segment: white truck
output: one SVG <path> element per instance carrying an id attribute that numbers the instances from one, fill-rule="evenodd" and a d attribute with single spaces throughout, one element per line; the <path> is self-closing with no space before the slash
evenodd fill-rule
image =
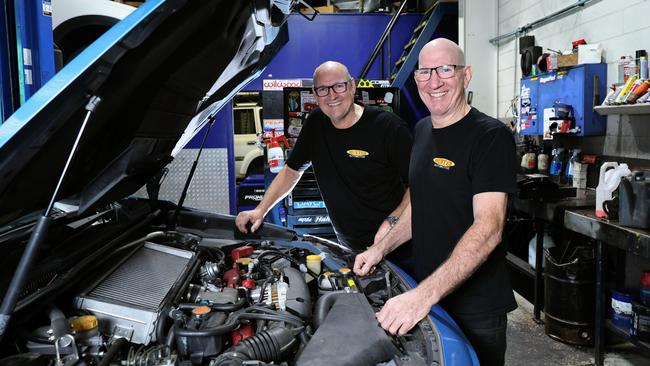
<path id="1" fill-rule="evenodd" d="M 233 108 L 233 117 L 235 173 L 237 179 L 242 179 L 251 174 L 259 174 L 263 173 L 264 165 L 263 157 L 264 155 L 263 150 L 259 142 L 259 135 L 263 132 L 262 121 L 262 107 L 251 101 L 250 103 L 236 103 Z"/>

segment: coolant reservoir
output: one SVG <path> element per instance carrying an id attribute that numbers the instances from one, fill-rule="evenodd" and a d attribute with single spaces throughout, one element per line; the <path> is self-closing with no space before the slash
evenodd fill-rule
<path id="1" fill-rule="evenodd" d="M 322 259 L 321 259 L 320 255 L 308 255 L 306 258 L 306 267 L 311 271 L 317 275 L 321 273 L 322 268 L 321 267 L 321 263 Z M 308 283 L 312 280 L 313 280 L 312 276 L 307 273 L 305 275 L 305 279 Z"/>

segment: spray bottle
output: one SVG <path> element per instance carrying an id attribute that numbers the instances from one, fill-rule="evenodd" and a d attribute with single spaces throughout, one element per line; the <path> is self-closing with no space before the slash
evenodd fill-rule
<path id="1" fill-rule="evenodd" d="M 284 151 L 280 144 L 281 142 L 287 147 L 287 138 L 283 135 L 276 136 L 274 128 L 271 132 L 271 137 L 267 140 L 268 145 L 268 149 L 267 153 L 269 170 L 273 173 L 278 173 L 284 168 L 285 160 Z"/>

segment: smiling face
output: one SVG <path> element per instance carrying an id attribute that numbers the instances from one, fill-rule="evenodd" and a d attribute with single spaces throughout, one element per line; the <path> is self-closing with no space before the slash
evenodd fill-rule
<path id="1" fill-rule="evenodd" d="M 356 90 L 354 80 L 352 80 L 346 67 L 340 63 L 329 61 L 319 66 L 314 73 L 314 88 L 315 94 L 317 89 L 329 87 L 327 95 L 321 97 L 316 94 L 316 98 L 319 106 L 324 113 L 328 116 L 335 125 L 340 124 L 349 119 L 354 118 L 354 94 Z M 346 89 L 341 91 L 342 87 L 335 88 L 334 86 L 341 83 L 346 83 Z M 341 92 L 337 94 L 336 89 Z"/>
<path id="2" fill-rule="evenodd" d="M 440 78 L 434 69 L 431 73 L 431 78 L 426 81 L 416 81 L 420 97 L 430 112 L 433 123 L 445 125 L 455 122 L 464 116 L 469 111 L 469 106 L 465 100 L 465 91 L 471 79 L 471 66 L 460 66 L 455 69 L 454 75 L 446 79 Z M 461 49 L 454 43 L 445 39 L 437 39 L 424 46 L 420 53 L 418 68 L 436 68 L 443 65 L 464 65 L 464 56 Z"/>

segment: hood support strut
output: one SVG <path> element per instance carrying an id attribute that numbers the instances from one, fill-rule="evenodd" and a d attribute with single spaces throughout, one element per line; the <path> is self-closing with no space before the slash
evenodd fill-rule
<path id="1" fill-rule="evenodd" d="M 215 120 L 216 116 L 216 112 L 208 117 L 208 122 L 207 127 L 205 132 L 198 152 L 190 170 L 178 203 L 168 225 L 168 230 L 174 230 L 176 229 L 178 217 L 180 213 L 180 210 L 184 203 L 191 182 L 195 173 L 201 154 Z"/>
<path id="2" fill-rule="evenodd" d="M 7 329 L 12 314 L 29 272 L 38 253 L 39 248 L 43 242 L 52 220 L 50 214 L 69 167 L 75 155 L 79 142 L 91 115 L 102 100 L 97 96 L 91 96 L 85 108 L 87 112 L 84 119 L 62 172 L 59 178 L 57 185 L 46 210 L 36 223 L 11 282 L 3 299 L 0 309 L 0 341 L 1 341 Z"/>

